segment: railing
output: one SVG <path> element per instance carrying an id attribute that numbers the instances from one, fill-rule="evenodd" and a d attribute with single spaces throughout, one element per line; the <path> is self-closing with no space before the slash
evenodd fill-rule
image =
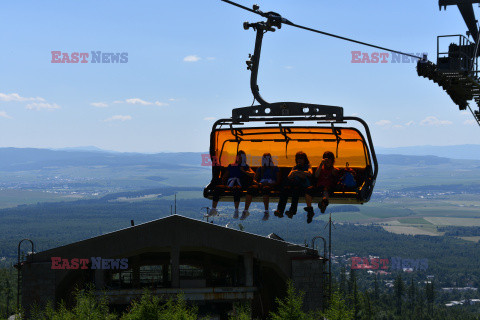
<path id="1" fill-rule="evenodd" d="M 31 246 L 31 254 L 35 253 L 34 252 L 34 245 L 32 240 L 28 239 L 22 239 L 18 244 L 18 251 L 17 260 L 18 258 L 17 265 L 17 308 L 20 308 L 20 300 L 21 294 L 22 288 L 21 290 L 22 275 L 22 271 L 21 271 L 23 259 L 24 258 L 21 254 L 21 246 L 24 241 L 26 241 L 30 242 Z"/>
<path id="2" fill-rule="evenodd" d="M 437 65 L 440 70 L 447 71 L 461 71 L 468 72 L 471 76 L 476 77 L 478 73 L 478 60 L 475 54 L 475 43 L 470 41 L 467 37 L 459 34 L 455 35 L 447 35 L 437 36 Z M 444 38 L 454 38 L 455 40 L 449 43 L 447 52 L 440 52 L 440 40 Z"/>

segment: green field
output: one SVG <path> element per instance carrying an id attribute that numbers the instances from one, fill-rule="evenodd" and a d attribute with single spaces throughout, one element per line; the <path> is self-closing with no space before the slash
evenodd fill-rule
<path id="1" fill-rule="evenodd" d="M 67 201 L 71 201 L 81 199 L 85 199 L 86 196 L 78 194 L 73 194 L 69 195 L 46 192 L 42 191 L 24 190 L 9 189 L 0 190 L 0 209 L 5 208 L 14 207 L 18 205 L 23 205 L 34 204 L 42 202 L 50 202 Z"/>
<path id="2" fill-rule="evenodd" d="M 476 242 L 480 243 L 480 236 L 472 236 L 470 237 L 459 237 L 462 239 L 467 241 Z"/>
<path id="3" fill-rule="evenodd" d="M 480 226 L 480 218 L 465 218 L 443 217 L 427 217 L 425 219 L 433 224 L 440 226 Z"/>
<path id="4" fill-rule="evenodd" d="M 203 199 L 203 191 L 178 191 L 176 196 L 177 200 L 190 199 Z M 172 195 L 168 196 L 162 197 L 162 200 L 173 200 L 175 199 L 175 195 Z"/>
<path id="5" fill-rule="evenodd" d="M 399 218 L 398 221 L 403 224 L 428 224 L 432 225 L 432 223 L 420 217 L 411 217 L 407 218 Z"/>
<path id="6" fill-rule="evenodd" d="M 421 228 L 419 228 L 411 226 L 393 226 L 387 225 L 389 226 L 383 226 L 383 227 L 386 231 L 398 234 L 415 235 L 423 235 L 438 236 L 443 234 L 437 232 L 433 230 L 429 230 Z"/>

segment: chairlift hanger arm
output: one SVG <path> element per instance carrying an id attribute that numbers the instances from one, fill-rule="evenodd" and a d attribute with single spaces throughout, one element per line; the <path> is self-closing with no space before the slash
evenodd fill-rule
<path id="1" fill-rule="evenodd" d="M 251 71 L 250 85 L 253 96 L 259 102 L 261 106 L 266 107 L 270 105 L 259 93 L 258 78 L 258 72 L 260 60 L 262 42 L 264 33 L 269 31 L 273 32 L 277 29 L 281 29 L 282 23 L 295 27 L 309 31 L 348 41 L 371 47 L 404 55 L 419 59 L 419 57 L 414 55 L 386 48 L 344 37 L 314 29 L 298 25 L 284 18 L 279 14 L 275 12 L 261 12 L 258 5 L 253 5 L 253 9 L 244 6 L 229 0 L 222 0 L 222 1 L 248 11 L 260 15 L 268 20 L 255 23 L 244 22 L 243 26 L 245 30 L 252 28 L 256 31 L 256 39 L 255 43 L 254 54 L 249 56 L 249 60 L 246 61 L 247 69 Z M 425 54 L 422 60 L 426 60 L 426 56 Z"/>
<path id="2" fill-rule="evenodd" d="M 255 99 L 263 106 L 267 106 L 270 104 L 264 100 L 261 96 L 259 92 L 259 88 L 257 82 L 259 65 L 260 59 L 261 49 L 263 37 L 264 32 L 269 31 L 276 31 L 262 22 L 258 22 L 260 23 L 250 24 L 244 23 L 244 28 L 248 29 L 249 27 L 253 27 L 256 32 L 256 38 L 254 52 L 253 56 L 250 54 L 250 60 L 247 61 L 247 69 L 251 70 L 251 74 L 250 83 L 252 93 Z"/>

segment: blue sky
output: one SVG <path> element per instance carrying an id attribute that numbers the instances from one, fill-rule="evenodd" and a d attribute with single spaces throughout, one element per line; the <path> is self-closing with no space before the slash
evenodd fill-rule
<path id="1" fill-rule="evenodd" d="M 243 31 L 243 21 L 258 22 L 259 17 L 216 0 L 199 1 L 13 1 L 0 3 L 0 147 L 29 147 L 56 148 L 78 146 L 96 146 L 104 149 L 130 152 L 207 151 L 212 119 L 230 116 L 232 108 L 250 105 L 252 100 L 249 84 L 249 73 L 244 66 L 247 55 L 253 51 L 255 31 Z M 424 145 L 479 144 L 479 130 L 467 112 L 460 112 L 444 91 L 432 82 L 417 76 L 414 63 L 384 64 L 351 64 L 352 50 L 373 53 L 377 50 L 285 26 L 280 30 L 265 36 L 259 75 L 259 83 L 262 95 L 267 101 L 298 101 L 342 106 L 346 115 L 357 115 L 369 122 L 375 145 L 385 147 Z M 465 33 L 466 28 L 457 9 L 452 7 L 440 12 L 436 1 L 286 1 L 238 1 L 247 6 L 258 3 L 263 11 L 277 11 L 292 22 L 406 52 L 429 52 L 429 60 L 436 61 L 436 35 Z M 128 53 L 128 63 L 100 64 L 87 63 L 83 64 L 51 63 L 51 51 Z"/>

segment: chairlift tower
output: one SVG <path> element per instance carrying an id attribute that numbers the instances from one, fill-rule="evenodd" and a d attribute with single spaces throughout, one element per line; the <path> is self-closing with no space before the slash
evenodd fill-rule
<path id="1" fill-rule="evenodd" d="M 457 104 L 460 110 L 465 110 L 469 108 L 477 123 L 480 125 L 480 82 L 478 66 L 479 46 L 479 31 L 473 8 L 473 3 L 480 3 L 480 0 L 439 0 L 439 6 L 440 10 L 456 4 L 462 16 L 468 29 L 466 36 L 461 34 L 445 35 L 441 35 L 437 37 L 437 59 L 436 64 L 432 62 L 424 60 L 419 60 L 417 64 L 417 71 L 418 75 L 426 78 L 436 83 L 445 90 L 455 104 Z M 473 110 L 467 101 L 475 100 L 477 110 Z M 448 47 L 444 46 L 448 42 Z"/>

